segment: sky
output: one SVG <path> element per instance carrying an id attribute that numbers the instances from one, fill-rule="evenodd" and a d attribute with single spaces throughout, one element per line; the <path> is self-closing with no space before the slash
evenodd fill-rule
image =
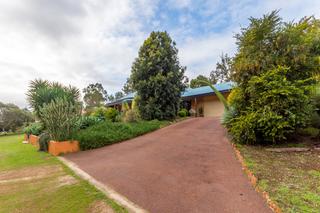
<path id="1" fill-rule="evenodd" d="M 98 82 L 102 84 L 109 94 L 120 91 L 131 71 L 132 62 L 138 55 L 139 47 L 152 31 L 167 31 L 176 43 L 179 50 L 180 64 L 187 67 L 186 75 L 191 79 L 200 74 L 207 75 L 213 70 L 222 53 L 226 53 L 232 56 L 236 51 L 234 35 L 240 31 L 241 27 L 247 27 L 249 17 L 259 17 L 276 9 L 280 9 L 279 13 L 284 21 L 298 20 L 304 16 L 314 15 L 320 18 L 320 0 L 193 0 L 70 0 L 0 0 L 0 101 L 6 103 L 14 103 L 21 107 L 28 107 L 25 94 L 32 79 L 40 78 L 75 86 L 81 90 L 89 84 Z"/>

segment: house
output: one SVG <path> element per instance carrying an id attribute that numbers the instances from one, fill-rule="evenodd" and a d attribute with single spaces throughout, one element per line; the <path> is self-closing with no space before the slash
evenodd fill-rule
<path id="1" fill-rule="evenodd" d="M 203 86 L 205 87 L 193 88 L 187 88 L 181 95 L 183 101 L 182 106 L 188 110 L 193 109 L 197 116 L 214 117 L 220 116 L 223 114 L 224 108 L 223 104 L 219 100 L 217 96 L 209 86 Z M 107 106 L 116 108 L 121 111 L 122 102 L 123 103 L 127 102 L 130 106 L 133 99 L 134 99 L 135 93 L 131 93 L 118 100 L 108 103 Z M 214 87 L 219 91 L 227 98 L 232 88 L 233 84 L 232 82 L 227 82 L 223 83 L 215 84 Z"/>

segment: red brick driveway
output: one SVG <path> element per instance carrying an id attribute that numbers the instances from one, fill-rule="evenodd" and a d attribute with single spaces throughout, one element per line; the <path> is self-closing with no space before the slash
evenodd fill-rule
<path id="1" fill-rule="evenodd" d="M 221 126 L 218 118 L 193 118 L 131 140 L 98 149 L 66 155 L 66 158 L 74 162 L 82 169 L 99 181 L 112 187 L 118 192 L 148 211 L 156 213 L 176 213 L 199 212 L 204 213 L 215 212 L 220 213 L 227 212 L 256 213 L 271 212 L 259 194 L 254 191 L 247 178 L 243 173 L 240 164 L 235 157 L 232 147 L 226 138 L 224 130 Z"/>

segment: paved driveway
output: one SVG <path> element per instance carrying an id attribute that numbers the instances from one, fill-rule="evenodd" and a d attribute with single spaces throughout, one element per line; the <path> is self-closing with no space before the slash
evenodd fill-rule
<path id="1" fill-rule="evenodd" d="M 230 144 L 225 137 L 225 133 L 218 118 L 193 118 L 131 140 L 102 148 L 68 155 L 66 157 L 99 181 L 111 186 L 118 192 L 148 211 L 156 213 L 174 213 L 201 212 L 205 213 L 214 212 L 220 213 L 227 212 L 256 213 L 271 212 L 258 193 L 254 191 L 247 178 L 243 173 L 240 164 L 237 160 Z"/>

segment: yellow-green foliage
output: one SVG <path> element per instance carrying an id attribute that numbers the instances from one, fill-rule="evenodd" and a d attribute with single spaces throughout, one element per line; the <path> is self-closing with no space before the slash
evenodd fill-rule
<path id="1" fill-rule="evenodd" d="M 117 114 L 118 116 L 118 111 L 116 109 L 109 107 L 108 108 L 104 107 L 98 107 L 94 109 L 91 115 L 92 116 L 98 118 L 100 121 L 109 120 L 114 122 L 116 118 Z"/>
<path id="2" fill-rule="evenodd" d="M 124 113 L 130 109 L 130 108 L 127 102 L 123 102 L 122 104 L 122 108 L 121 109 L 123 113 L 124 111 Z"/>

